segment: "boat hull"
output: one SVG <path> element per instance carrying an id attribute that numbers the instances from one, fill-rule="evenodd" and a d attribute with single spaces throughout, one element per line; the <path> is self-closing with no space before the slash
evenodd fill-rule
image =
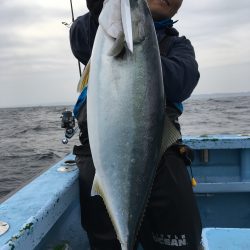
<path id="1" fill-rule="evenodd" d="M 198 185 L 194 188 L 203 223 L 203 242 L 205 250 L 219 249 L 221 243 L 217 240 L 219 236 L 222 241 L 234 241 L 238 249 L 249 249 L 250 227 L 250 137 L 242 136 L 212 136 L 208 137 L 185 137 L 184 142 L 195 149 L 195 160 L 192 167 Z M 75 155 L 70 155 L 53 166 L 0 204 L 0 220 L 9 223 L 9 230 L 4 234 L 0 235 L 0 249 L 52 249 L 59 246 L 68 246 L 74 249 L 89 249 L 86 233 L 82 228 L 80 222 L 80 211 L 78 181 L 78 171 L 76 167 L 72 167 L 71 171 L 57 171 L 65 168 L 65 161 L 73 160 Z M 226 250 L 235 250 L 232 245 Z M 229 235 L 239 235 L 235 237 Z"/>

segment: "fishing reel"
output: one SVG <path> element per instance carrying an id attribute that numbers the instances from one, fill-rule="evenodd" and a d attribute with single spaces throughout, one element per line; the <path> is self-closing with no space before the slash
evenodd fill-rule
<path id="1" fill-rule="evenodd" d="M 74 128 L 75 126 L 75 117 L 74 117 L 72 112 L 67 110 L 66 109 L 63 113 L 62 111 L 61 122 L 61 128 L 65 128 L 65 138 L 62 139 L 62 143 L 65 144 L 67 144 L 69 139 L 71 139 L 77 131 L 78 129 L 78 127 Z"/>

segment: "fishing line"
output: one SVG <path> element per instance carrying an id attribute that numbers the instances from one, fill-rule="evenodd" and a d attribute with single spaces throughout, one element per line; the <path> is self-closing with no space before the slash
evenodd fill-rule
<path id="1" fill-rule="evenodd" d="M 72 21 L 73 23 L 75 21 L 74 17 L 74 13 L 73 8 L 72 0 L 70 0 L 71 9 Z"/>
<path id="2" fill-rule="evenodd" d="M 72 20 L 72 24 L 75 20 L 74 15 L 74 12 L 73 7 L 72 0 L 70 0 L 71 12 Z M 81 68 L 80 62 L 78 59 L 78 65 L 80 78 L 82 74 L 81 71 L 82 73 Z"/>

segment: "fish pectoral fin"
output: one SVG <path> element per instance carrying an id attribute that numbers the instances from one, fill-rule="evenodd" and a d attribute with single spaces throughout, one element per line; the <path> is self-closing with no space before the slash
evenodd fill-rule
<path id="1" fill-rule="evenodd" d="M 99 183 L 98 182 L 97 176 L 95 175 L 93 182 L 92 188 L 91 191 L 91 196 L 95 196 L 97 195 L 101 196 L 101 192 L 102 194 Z"/>
<path id="2" fill-rule="evenodd" d="M 116 57 L 120 55 L 124 49 L 125 47 L 125 36 L 123 31 L 121 31 L 118 35 L 118 37 L 116 38 L 114 43 L 108 54 L 109 56 L 113 56 Z"/>
<path id="3" fill-rule="evenodd" d="M 179 139 L 181 139 L 181 135 L 180 133 L 171 121 L 167 115 L 165 115 L 164 122 L 164 127 L 162 136 L 162 140 L 160 152 L 160 159 L 164 153 L 167 149 L 169 147 Z"/>

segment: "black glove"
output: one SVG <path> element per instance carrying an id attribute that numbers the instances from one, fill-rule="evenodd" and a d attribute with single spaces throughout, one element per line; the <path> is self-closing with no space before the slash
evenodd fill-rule
<path id="1" fill-rule="evenodd" d="M 88 9 L 89 9 L 90 13 L 98 18 L 102 9 L 104 0 L 86 0 Z"/>

